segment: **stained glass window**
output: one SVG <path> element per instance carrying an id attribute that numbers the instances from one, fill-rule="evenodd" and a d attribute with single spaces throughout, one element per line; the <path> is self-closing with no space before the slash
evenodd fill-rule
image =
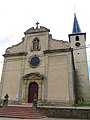
<path id="1" fill-rule="evenodd" d="M 39 57 L 35 57 L 31 58 L 30 64 L 34 67 L 36 67 L 40 62 L 40 61 Z"/>

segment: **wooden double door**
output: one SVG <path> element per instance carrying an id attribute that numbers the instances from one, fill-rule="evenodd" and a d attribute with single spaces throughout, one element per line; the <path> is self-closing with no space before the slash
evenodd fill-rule
<path id="1" fill-rule="evenodd" d="M 38 84 L 35 82 L 33 82 L 29 84 L 28 93 L 28 103 L 32 103 L 33 102 L 33 98 L 36 93 L 37 99 L 38 97 Z"/>

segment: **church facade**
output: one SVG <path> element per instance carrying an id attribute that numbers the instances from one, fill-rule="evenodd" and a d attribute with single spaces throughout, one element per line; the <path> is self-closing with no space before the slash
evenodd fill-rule
<path id="1" fill-rule="evenodd" d="M 4 56 L 4 61 L 1 79 L 1 89 L 0 96 L 2 100 L 7 92 L 8 94 L 10 103 L 20 102 L 25 103 L 32 103 L 33 101 L 33 97 L 36 93 L 38 100 L 38 104 L 47 105 L 74 105 L 76 101 L 77 102 L 87 102 L 90 100 L 89 89 L 88 73 L 87 58 L 85 45 L 86 37 L 86 33 L 82 33 L 81 31 L 75 13 L 74 17 L 74 21 L 72 34 L 69 34 L 69 41 L 57 40 L 52 38 L 52 36 L 49 32 L 51 31 L 45 27 L 42 26 L 38 27 L 38 22 L 35 29 L 34 27 L 33 27 L 24 32 L 25 36 L 19 44 L 15 45 L 12 46 L 6 49 Z"/>

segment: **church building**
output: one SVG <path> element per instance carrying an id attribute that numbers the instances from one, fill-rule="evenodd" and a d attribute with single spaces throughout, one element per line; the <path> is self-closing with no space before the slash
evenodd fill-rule
<path id="1" fill-rule="evenodd" d="M 9 102 L 12 104 L 19 103 L 32 103 L 34 95 L 37 95 L 39 105 L 67 105 L 71 106 L 78 102 L 90 102 L 89 80 L 88 76 L 88 72 L 87 57 L 85 44 L 86 40 L 86 33 L 82 33 L 77 19 L 76 14 L 74 14 L 74 20 L 72 33 L 68 35 L 70 40 L 66 41 L 54 39 L 50 33 L 50 29 L 49 29 L 45 27 L 41 26 L 40 27 L 38 21 L 36 24 L 36 28 L 32 27 L 24 32 L 25 36 L 20 43 L 17 44 L 7 48 L 4 55 L 4 62 L 2 71 L 1 82 L 1 87 L 0 96 L 3 100 L 6 93 L 9 95 Z"/>

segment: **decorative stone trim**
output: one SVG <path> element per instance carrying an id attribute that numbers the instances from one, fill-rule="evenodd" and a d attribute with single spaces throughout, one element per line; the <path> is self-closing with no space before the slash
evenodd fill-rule
<path id="1" fill-rule="evenodd" d="M 26 56 L 27 54 L 27 52 L 18 52 L 20 53 L 15 53 L 5 54 L 2 56 L 7 57 L 20 56 Z"/>
<path id="2" fill-rule="evenodd" d="M 24 32 L 25 36 L 27 34 L 31 34 L 44 32 L 50 32 L 50 30 L 42 26 L 39 27 L 41 28 L 36 29 L 33 27 Z"/>
<path id="3" fill-rule="evenodd" d="M 45 53 L 43 54 L 55 53 L 66 52 L 70 52 L 71 50 L 71 48 L 66 48 L 68 49 L 60 49 L 48 50 L 42 51 Z"/>
<path id="4" fill-rule="evenodd" d="M 43 80 L 44 79 L 44 75 L 41 74 L 37 72 L 33 73 L 26 74 L 25 76 L 23 76 L 24 81 L 25 80 L 33 80 L 31 79 L 36 80 Z"/>

